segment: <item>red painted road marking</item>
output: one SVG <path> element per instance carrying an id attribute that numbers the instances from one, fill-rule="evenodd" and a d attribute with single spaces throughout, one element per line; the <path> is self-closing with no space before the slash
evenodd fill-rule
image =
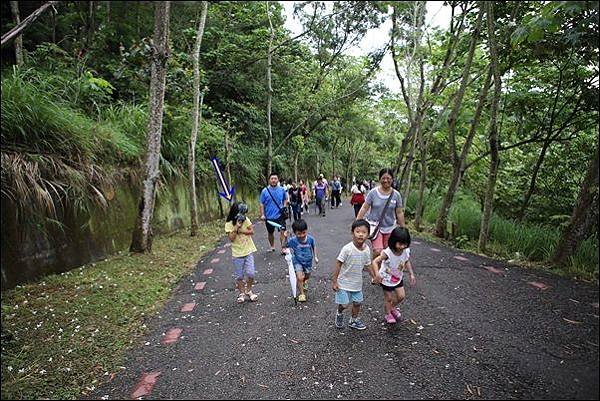
<path id="1" fill-rule="evenodd" d="M 219 258 L 215 258 L 211 260 L 210 263 L 214 264 L 219 262 L 220 260 Z"/>
<path id="2" fill-rule="evenodd" d="M 226 252 L 223 248 L 222 250 L 220 250 L 216 253 L 220 254 L 224 254 Z"/>
<path id="3" fill-rule="evenodd" d="M 439 252 L 442 250 L 435 248 L 430 248 L 430 250 L 435 252 Z"/>
<path id="4" fill-rule="evenodd" d="M 551 287 L 543 283 L 539 282 L 528 282 L 526 283 L 532 286 L 541 290 L 545 290 Z"/>
<path id="5" fill-rule="evenodd" d="M 170 344 L 176 342 L 181 334 L 183 329 L 179 328 L 170 328 L 163 338 L 162 343 L 163 344 Z"/>
<path id="6" fill-rule="evenodd" d="M 183 312 L 191 312 L 194 308 L 196 305 L 195 301 L 194 302 L 188 303 L 184 304 L 180 311 Z"/>
<path id="7" fill-rule="evenodd" d="M 461 256 L 454 256 L 455 259 L 462 261 L 468 261 L 470 260 L 466 258 Z"/>
<path id="8" fill-rule="evenodd" d="M 150 373 L 143 373 L 142 377 L 131 396 L 132 399 L 136 399 L 140 397 L 145 396 L 150 394 L 156 382 L 158 377 L 162 373 L 159 371 L 155 371 Z"/>
<path id="9" fill-rule="evenodd" d="M 491 266 L 482 266 L 484 269 L 496 274 L 500 275 L 504 275 L 505 273 L 505 271 L 496 268 Z"/>
<path id="10" fill-rule="evenodd" d="M 208 269 L 204 270 L 203 274 L 206 275 L 208 275 L 212 274 L 213 270 L 214 269 Z"/>
<path id="11" fill-rule="evenodd" d="M 194 288 L 194 290 L 203 290 L 206 284 L 206 282 L 200 282 L 196 283 L 196 284 Z"/>

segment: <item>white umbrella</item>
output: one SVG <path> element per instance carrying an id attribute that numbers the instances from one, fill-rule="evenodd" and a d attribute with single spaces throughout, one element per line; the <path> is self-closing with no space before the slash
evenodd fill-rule
<path id="1" fill-rule="evenodd" d="M 295 304 L 297 304 L 297 281 L 294 267 L 293 265 L 291 252 L 288 251 L 285 256 L 288 265 L 288 269 L 290 284 L 292 290 L 292 294 L 294 298 Z"/>
<path id="2" fill-rule="evenodd" d="M 283 228 L 282 225 L 281 225 L 276 222 L 269 220 L 267 220 L 267 223 L 275 227 L 276 228 L 281 229 Z"/>

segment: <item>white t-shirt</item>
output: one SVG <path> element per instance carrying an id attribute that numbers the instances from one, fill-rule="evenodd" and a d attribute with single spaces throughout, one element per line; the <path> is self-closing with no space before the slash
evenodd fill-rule
<path id="1" fill-rule="evenodd" d="M 386 286 L 395 287 L 402 281 L 406 262 L 410 259 L 410 248 L 404 249 L 401 255 L 395 255 L 388 246 L 383 251 L 388 258 L 382 262 L 379 270 L 379 274 L 382 278 L 382 284 Z"/>
<path id="2" fill-rule="evenodd" d="M 363 250 L 359 250 L 352 241 L 343 247 L 337 258 L 342 264 L 338 277 L 338 284 L 340 289 L 353 292 L 362 290 L 363 278 L 362 272 L 364 267 L 371 264 L 371 251 L 369 247 L 365 245 L 363 246 Z"/>

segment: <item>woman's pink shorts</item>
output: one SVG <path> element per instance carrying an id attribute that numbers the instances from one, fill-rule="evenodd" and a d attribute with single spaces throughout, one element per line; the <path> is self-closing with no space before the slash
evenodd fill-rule
<path id="1" fill-rule="evenodd" d="M 391 233 L 384 234 L 380 232 L 379 232 L 375 239 L 371 240 L 372 246 L 374 250 L 378 250 L 380 251 L 388 247 L 388 241 L 391 234 Z"/>

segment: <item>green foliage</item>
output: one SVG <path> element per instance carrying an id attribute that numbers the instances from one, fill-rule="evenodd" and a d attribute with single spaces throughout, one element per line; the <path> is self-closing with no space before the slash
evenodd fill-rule
<path id="1" fill-rule="evenodd" d="M 3 195 L 23 203 L 32 202 L 51 210 L 51 202 L 71 198 L 82 206 L 86 199 L 102 203 L 102 185 L 115 171 L 130 170 L 140 172 L 145 155 L 154 10 L 151 2 L 111 2 L 94 2 L 94 25 L 89 31 L 87 3 L 62 2 L 56 17 L 54 41 L 50 14 L 43 15 L 24 36 L 26 66 L 13 71 L 10 57 L 3 57 L 2 98 Z M 495 3 L 495 15 L 503 89 L 498 122 L 501 154 L 494 206 L 495 218 L 509 223 L 497 223 L 491 234 L 495 243 L 506 241 L 506 249 L 541 261 L 548 257 L 557 232 L 570 214 L 597 138 L 598 2 L 551 2 Z M 409 54 L 425 58 L 424 78 L 429 86 L 442 66 L 451 33 L 437 28 L 428 37 L 427 46 L 415 46 L 423 21 L 415 18 L 415 3 L 367 2 L 308 2 L 296 4 L 296 15 L 309 31 L 296 41 L 284 27 L 281 3 L 269 2 L 274 29 L 272 120 L 274 168 L 286 177 L 293 177 L 293 159 L 298 150 L 299 177 L 309 178 L 335 172 L 347 178 L 373 179 L 381 167 L 395 166 L 400 145 L 409 129 L 408 110 L 401 95 L 382 92 L 373 77 L 382 52 L 356 58 L 343 53 L 386 19 L 389 4 L 397 6 L 399 34 L 396 43 L 401 67 L 411 72 L 411 97 L 417 99 L 418 63 L 405 64 Z M 226 132 L 232 143 L 231 166 L 234 184 L 257 188 L 264 183 L 267 155 L 266 66 L 269 26 L 265 2 L 211 2 L 200 57 L 201 85 L 210 88 L 205 97 L 196 155 L 198 180 L 214 178 L 208 159 L 215 155 L 225 162 L 224 140 Z M 199 2 L 178 2 L 171 7 L 171 50 L 168 66 L 162 138 L 161 171 L 164 177 L 185 174 L 192 121 L 192 52 L 200 13 Z M 425 99 L 433 105 L 424 118 L 428 176 L 424 220 L 434 221 L 451 172 L 446 116 L 438 115 L 457 89 L 477 7 L 467 13 L 450 66 L 444 69 L 444 91 Z M 485 107 L 466 164 L 461 188 L 466 195 L 457 195 L 449 215 L 458 228 L 457 236 L 464 246 L 477 238 L 488 170 L 488 139 L 489 107 Z M 476 51 L 469 85 L 457 120 L 457 147 L 462 145 L 475 109 L 479 88 L 489 61 L 485 28 Z M 516 210 L 520 209 L 545 138 L 551 136 L 552 143 L 547 147 L 524 221 L 529 228 L 511 231 Z M 417 198 L 412 193 L 407 201 L 407 216 L 413 216 Z M 2 7 L 4 29 L 11 26 L 8 6 Z M 21 2 L 23 16 L 35 5 Z M 542 247 L 533 237 L 537 236 L 547 243 Z M 413 189 L 419 177 L 413 172 Z M 13 53 L 6 46 L 2 56 Z M 462 18 L 456 8 L 455 22 Z"/>
<path id="2" fill-rule="evenodd" d="M 489 247 L 502 256 L 511 259 L 535 261 L 549 263 L 554 253 L 558 241 L 560 237 L 561 227 L 556 224 L 552 226 L 528 223 L 520 223 L 512 219 L 507 219 L 493 214 L 490 225 L 490 243 Z M 450 221 L 456 225 L 457 231 L 453 240 L 455 246 L 475 249 L 478 241 L 481 217 L 481 209 L 479 205 L 470 194 L 462 192 L 456 195 L 456 199 L 450 211 Z M 597 237 L 593 236 L 582 243 L 564 273 L 581 278 L 598 280 L 598 242 Z M 424 221 L 430 224 L 434 223 L 442 200 L 439 195 L 426 194 L 425 201 Z M 409 210 L 416 202 L 416 197 L 412 192 L 406 205 Z"/>

